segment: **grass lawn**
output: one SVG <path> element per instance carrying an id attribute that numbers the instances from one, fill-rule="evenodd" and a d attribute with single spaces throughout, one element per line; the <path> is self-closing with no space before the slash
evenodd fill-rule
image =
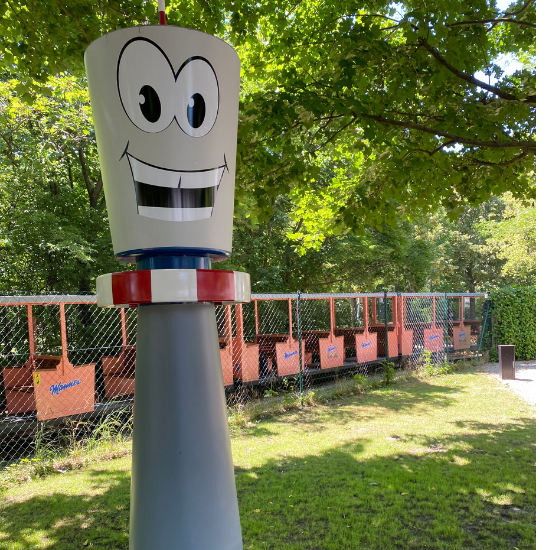
<path id="1" fill-rule="evenodd" d="M 445 376 L 403 380 L 394 386 L 255 421 L 245 428 L 232 428 L 232 444 L 245 549 L 310 550 L 387 549 L 526 549 L 535 547 L 535 410 L 491 377 L 472 369 Z M 128 544 L 130 456 L 28 482 L 0 494 L 0 549 L 54 548 L 60 550 L 82 548 L 126 549 Z"/>

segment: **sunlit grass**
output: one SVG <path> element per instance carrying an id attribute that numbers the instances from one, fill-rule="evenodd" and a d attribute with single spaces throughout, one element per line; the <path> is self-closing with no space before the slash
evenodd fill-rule
<path id="1" fill-rule="evenodd" d="M 535 410 L 488 375 L 471 370 L 445 376 L 403 380 L 390 388 L 358 393 L 274 415 L 267 409 L 241 423 L 232 424 L 232 445 L 245 549 L 315 550 L 419 548 L 440 549 L 534 549 L 535 477 Z M 3 492 L 0 510 L 0 548 L 11 549 L 43 548 L 70 549 L 83 547 L 125 549 L 128 545 L 129 482 L 130 456 L 25 483 Z"/>

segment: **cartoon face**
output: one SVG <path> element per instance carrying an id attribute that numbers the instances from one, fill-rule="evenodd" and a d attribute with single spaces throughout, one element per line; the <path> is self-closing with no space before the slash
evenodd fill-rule
<path id="1" fill-rule="evenodd" d="M 186 60 L 176 72 L 160 47 L 148 39 L 134 38 L 125 45 L 119 56 L 117 82 L 121 103 L 128 118 L 140 130 L 147 133 L 161 132 L 175 122 L 187 136 L 199 139 L 209 133 L 215 125 L 219 106 L 219 86 L 214 69 L 207 59 L 198 56 Z M 129 162 L 135 186 L 138 214 L 168 221 L 191 221 L 211 217 L 217 190 L 227 166 L 224 158 L 218 159 L 218 165 L 198 170 L 191 170 L 161 167 L 137 158 L 132 154 L 128 140 L 122 160 Z"/>
<path id="2" fill-rule="evenodd" d="M 158 251 L 194 252 L 202 250 L 216 260 L 230 254 L 231 244 L 240 62 L 237 55 L 227 44 L 209 35 L 183 28 L 150 26 L 116 31 L 98 39 L 86 51 L 85 60 L 114 249 L 118 258 L 131 262 L 137 256 Z"/>

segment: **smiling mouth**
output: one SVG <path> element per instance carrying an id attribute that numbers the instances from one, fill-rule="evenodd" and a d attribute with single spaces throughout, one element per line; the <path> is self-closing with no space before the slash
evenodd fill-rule
<path id="1" fill-rule="evenodd" d="M 227 164 L 224 155 L 224 164 L 218 167 L 202 170 L 177 170 L 155 166 L 140 160 L 136 158 L 127 151 L 128 145 L 122 156 L 127 157 L 134 182 L 138 214 L 147 217 L 168 221 L 194 221 L 211 217 L 217 192 Z"/>

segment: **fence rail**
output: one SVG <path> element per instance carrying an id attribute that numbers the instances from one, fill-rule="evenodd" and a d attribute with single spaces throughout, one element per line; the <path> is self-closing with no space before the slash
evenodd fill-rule
<path id="1" fill-rule="evenodd" d="M 254 294 L 250 303 L 231 306 L 215 306 L 223 381 L 230 406 L 264 395 L 266 389 L 283 384 L 301 393 L 313 385 L 354 373 L 368 374 L 385 360 L 415 366 L 429 354 L 434 362 L 478 353 L 487 319 L 487 295 L 482 293 L 413 293 L 376 293 L 308 294 Z M 0 465 L 22 456 L 32 455 L 38 432 L 47 426 L 52 433 L 63 428 L 67 421 L 87 421 L 117 411 L 131 418 L 135 381 L 137 309 L 110 309 L 97 307 L 95 296 L 65 295 L 0 296 Z"/>

